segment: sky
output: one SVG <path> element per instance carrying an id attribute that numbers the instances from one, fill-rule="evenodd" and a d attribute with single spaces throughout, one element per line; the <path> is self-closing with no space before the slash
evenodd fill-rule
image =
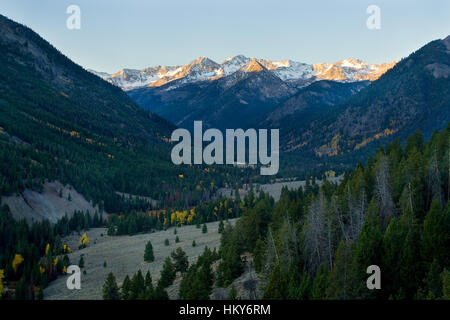
<path id="1" fill-rule="evenodd" d="M 421 1 L 411 0 L 317 0 L 313 1 L 283 0 L 122 0 L 0 0 L 0 13 L 31 28 L 75 62 L 86 68 L 112 73 L 124 68 L 140 69 L 158 65 L 183 65 L 200 56 L 206 56 L 220 63 L 227 57 L 242 54 L 252 57 L 280 60 L 288 59 L 308 63 L 333 62 L 348 58 L 357 58 L 370 63 L 379 63 L 401 59 L 430 41 L 448 36 L 450 32 L 450 0 Z M 69 15 L 65 11 L 69 5 L 78 5 L 81 11 L 81 29 L 71 31 L 65 26 Z M 366 27 L 366 20 L 370 17 L 366 10 L 369 5 L 377 5 L 380 9 L 380 29 L 371 30 Z"/>

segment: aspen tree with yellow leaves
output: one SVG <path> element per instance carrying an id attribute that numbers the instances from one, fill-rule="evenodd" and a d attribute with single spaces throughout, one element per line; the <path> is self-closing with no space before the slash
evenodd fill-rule
<path id="1" fill-rule="evenodd" d="M 80 240 L 80 244 L 79 248 L 81 249 L 87 247 L 87 246 L 89 243 L 89 238 L 88 238 L 86 233 L 84 233 L 81 238 Z"/>
<path id="2" fill-rule="evenodd" d="M 20 264 L 24 261 L 24 258 L 19 254 L 15 254 L 15 256 L 12 262 L 12 267 L 15 273 L 16 271 L 17 273 L 17 269 Z"/>
<path id="3" fill-rule="evenodd" d="M 0 269 L 0 298 L 2 297 L 4 289 L 3 283 L 3 279 L 5 278 L 4 274 L 4 270 Z"/>

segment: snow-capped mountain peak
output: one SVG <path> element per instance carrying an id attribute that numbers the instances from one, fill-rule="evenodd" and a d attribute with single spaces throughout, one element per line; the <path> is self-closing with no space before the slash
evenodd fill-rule
<path id="1" fill-rule="evenodd" d="M 117 73 L 111 74 L 88 70 L 105 80 L 126 90 L 149 86 L 158 87 L 177 80 L 175 86 L 201 81 L 213 80 L 229 76 L 236 72 L 259 72 L 267 70 L 284 81 L 297 81 L 309 83 L 318 79 L 323 79 L 347 82 L 367 80 L 374 81 L 395 65 L 397 61 L 377 65 L 366 63 L 358 59 L 344 59 L 334 63 L 307 64 L 291 60 L 274 61 L 266 59 L 249 58 L 241 54 L 227 58 L 220 64 L 204 56 L 199 57 L 182 66 L 159 66 L 146 68 L 141 70 L 133 69 L 123 69 Z"/>

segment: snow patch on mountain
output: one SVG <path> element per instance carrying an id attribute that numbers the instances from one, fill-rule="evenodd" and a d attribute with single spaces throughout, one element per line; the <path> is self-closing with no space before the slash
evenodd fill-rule
<path id="1" fill-rule="evenodd" d="M 92 70 L 88 71 L 125 90 L 129 90 L 149 86 L 157 87 L 162 86 L 170 82 L 174 82 L 171 88 L 190 83 L 217 79 L 232 76 L 229 80 L 233 81 L 241 77 L 240 72 L 259 72 L 264 69 L 270 72 L 282 80 L 288 82 L 292 81 L 308 83 L 321 79 L 348 82 L 369 80 L 374 81 L 395 65 L 397 61 L 377 65 L 363 62 L 357 59 L 346 59 L 333 63 L 308 64 L 290 60 L 274 61 L 266 59 L 260 59 L 250 58 L 243 55 L 237 55 L 225 59 L 221 64 L 217 63 L 206 57 L 200 57 L 183 66 L 159 66 L 147 68 L 141 70 L 133 69 L 125 69 L 113 74 Z"/>

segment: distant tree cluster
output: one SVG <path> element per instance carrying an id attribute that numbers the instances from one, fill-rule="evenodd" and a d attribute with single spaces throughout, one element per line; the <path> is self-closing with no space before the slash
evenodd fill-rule
<path id="1" fill-rule="evenodd" d="M 140 233 L 147 233 L 156 230 L 164 230 L 172 226 L 191 225 L 199 225 L 203 223 L 202 231 L 203 233 L 207 233 L 207 227 L 204 223 L 221 220 L 223 225 L 223 220 L 233 219 L 240 216 L 241 211 L 238 200 L 228 199 L 218 199 L 201 203 L 194 208 L 187 210 L 168 210 L 160 212 L 148 214 L 147 212 L 139 212 L 133 211 L 119 215 L 115 214 L 110 214 L 107 221 L 108 235 L 132 235 Z M 173 233 L 176 234 L 176 227 Z"/>

